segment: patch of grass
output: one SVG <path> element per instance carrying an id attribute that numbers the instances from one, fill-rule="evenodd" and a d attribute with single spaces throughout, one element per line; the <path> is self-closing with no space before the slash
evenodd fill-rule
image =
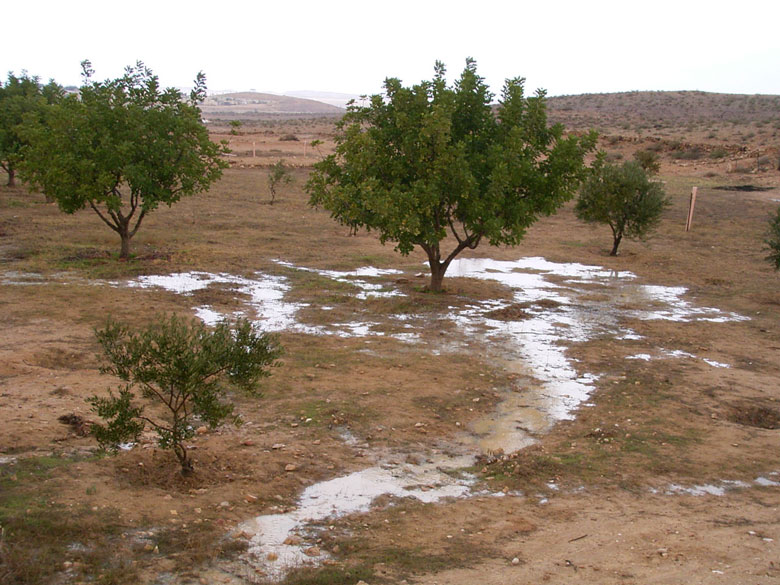
<path id="1" fill-rule="evenodd" d="M 704 151 L 697 147 L 688 148 L 679 150 L 672 153 L 672 158 L 679 160 L 697 160 L 701 159 L 704 155 Z"/>
<path id="2" fill-rule="evenodd" d="M 728 155 L 728 151 L 722 147 L 718 147 L 714 149 L 709 153 L 709 158 L 714 159 L 718 159 L 726 157 Z"/>
<path id="3" fill-rule="evenodd" d="M 17 493 L 15 498 L 0 497 L 0 523 L 3 531 L 0 540 L 0 582 L 33 585 L 51 583 L 54 576 L 62 572 L 97 583 L 133 583 L 137 581 L 137 570 L 118 549 L 117 544 L 120 528 L 115 511 L 106 509 L 95 511 L 86 508 L 72 509 L 50 503 L 44 498 L 25 496 Z"/>
<path id="4" fill-rule="evenodd" d="M 72 579 L 104 584 L 137 582 L 137 569 L 125 557 L 119 547 L 121 527 L 116 510 L 104 508 L 95 510 L 86 506 L 66 507 L 51 501 L 52 489 L 47 481 L 55 470 L 79 460 L 54 456 L 22 459 L 14 464 L 0 467 L 0 583 L 15 583 L 29 585 L 50 584 L 57 574 L 65 573 Z"/>
<path id="5" fill-rule="evenodd" d="M 765 407 L 757 405 L 744 405 L 733 405 L 727 419 L 741 425 L 771 430 L 780 428 L 780 413 L 777 409 Z"/>
<path id="6" fill-rule="evenodd" d="M 298 568 L 290 572 L 282 582 L 282 585 L 352 585 L 360 581 L 375 582 L 375 572 L 368 566 L 362 564 L 349 567 L 333 566 L 327 566 L 319 568 L 312 568 L 308 567 Z"/>
<path id="7" fill-rule="evenodd" d="M 179 527 L 165 530 L 156 535 L 155 543 L 161 554 L 173 561 L 177 572 L 179 572 L 199 566 L 219 558 L 233 558 L 244 552 L 247 547 L 247 541 L 240 539 L 233 539 L 226 535 L 224 527 L 207 522 L 196 524 L 189 524 L 187 528 Z"/>

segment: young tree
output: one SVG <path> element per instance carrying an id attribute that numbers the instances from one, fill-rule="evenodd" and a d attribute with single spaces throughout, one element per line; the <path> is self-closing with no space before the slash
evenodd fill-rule
<path id="1" fill-rule="evenodd" d="M 19 77 L 9 72 L 6 84 L 0 84 L 0 167 L 4 169 L 8 175 L 8 186 L 15 186 L 15 178 L 17 169 L 23 157 L 23 152 L 26 142 L 22 135 L 22 130 L 25 119 L 31 119 L 39 121 L 46 104 L 51 104 L 63 98 L 63 89 L 52 80 L 47 85 L 41 85 L 38 77 L 31 77 L 25 72 Z"/>
<path id="2" fill-rule="evenodd" d="M 769 248 L 770 253 L 767 259 L 774 265 L 776 270 L 780 270 L 780 206 L 775 215 L 771 218 L 769 236 L 766 242 Z"/>
<path id="3" fill-rule="evenodd" d="M 565 137 L 562 125 L 547 126 L 545 92 L 539 89 L 534 97 L 524 97 L 524 78 L 507 79 L 497 110 L 491 104 L 493 96 L 477 72 L 475 60 L 469 59 L 460 78 L 452 87 L 446 83 L 444 65 L 436 62 L 434 79 L 407 88 L 394 78 L 385 80 L 385 95 L 374 95 L 365 107 L 352 102 L 338 126 L 336 153 L 316 164 L 306 187 L 312 205 L 324 206 L 336 220 L 355 229 L 362 227 L 378 231 L 381 242 L 395 242 L 395 249 L 406 256 L 418 245 L 427 255 L 431 272 L 430 290 L 440 292 L 445 273 L 452 260 L 465 249 L 475 249 L 483 240 L 494 246 L 519 244 L 529 226 L 542 215 L 550 215 L 574 195 L 584 174 L 584 155 L 594 148 L 596 135 Z M 450 237 L 451 250 L 442 250 L 442 244 Z"/>
<path id="4" fill-rule="evenodd" d="M 230 120 L 229 123 L 230 127 L 231 125 L 230 134 L 233 135 L 238 135 L 239 133 L 240 128 L 243 126 L 243 122 L 240 120 L 234 119 L 236 120 Z"/>
<path id="5" fill-rule="evenodd" d="M 79 93 L 47 108 L 44 124 L 30 124 L 25 133 L 30 142 L 21 168 L 23 177 L 57 202 L 62 212 L 71 213 L 88 206 L 121 238 L 121 259 L 129 256 L 131 238 L 136 234 L 145 216 L 161 204 L 172 205 L 182 197 L 204 191 L 219 178 L 227 164 L 220 156 L 227 152 L 227 146 L 211 143 L 197 104 L 206 96 L 205 76 L 199 72 L 189 99 L 185 101 L 179 91 L 173 88 L 161 90 L 157 77 L 139 61 L 135 67 L 128 67 L 121 78 L 101 82 L 91 81 L 92 71 L 90 63 L 85 60 L 82 64 L 85 81 Z"/>
<path id="6" fill-rule="evenodd" d="M 639 162 L 629 161 L 620 166 L 598 163 L 594 168 L 591 175 L 583 185 L 574 211 L 580 219 L 593 223 L 603 223 L 610 226 L 613 236 L 613 245 L 610 255 L 617 256 L 618 248 L 623 238 L 644 238 L 656 227 L 660 220 L 663 210 L 669 203 L 661 183 L 651 181 Z"/>
<path id="7" fill-rule="evenodd" d="M 225 321 L 212 330 L 201 323 L 172 316 L 162 317 L 139 332 L 132 332 L 127 326 L 111 322 L 103 329 L 95 332 L 109 363 L 100 372 L 114 375 L 125 383 L 116 396 L 110 390 L 108 397 L 93 396 L 89 401 L 97 414 L 106 420 L 106 425 L 93 424 L 92 431 L 101 445 L 111 448 L 122 442 L 136 439 L 148 424 L 157 432 L 160 447 L 174 452 L 185 474 L 193 470 L 184 442 L 194 435 L 194 419 L 213 427 L 228 419 L 239 420 L 226 396 L 228 386 L 236 387 L 258 397 L 257 385 L 260 378 L 270 375 L 268 368 L 276 365 L 282 350 L 273 336 L 255 333 L 250 322 L 242 320 L 232 329 Z M 141 396 L 154 406 L 149 411 L 135 402 L 134 387 L 140 388 Z"/>
<path id="8" fill-rule="evenodd" d="M 277 187 L 288 184 L 293 180 L 288 167 L 285 164 L 284 159 L 281 159 L 271 166 L 268 176 L 268 186 L 271 197 L 270 203 L 274 203 Z"/>

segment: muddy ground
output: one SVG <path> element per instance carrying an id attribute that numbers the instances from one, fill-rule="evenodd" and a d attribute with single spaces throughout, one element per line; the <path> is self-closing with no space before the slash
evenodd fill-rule
<path id="1" fill-rule="evenodd" d="M 331 121 L 295 121 L 251 128 L 231 139 L 240 155 L 212 191 L 151 214 L 133 241 L 135 259 L 118 262 L 118 240 L 87 210 L 69 217 L 25 189 L 0 188 L 0 517 L 0 581 L 12 583 L 133 583 L 263 582 L 265 569 L 246 554 L 248 535 L 236 527 L 251 517 L 293 510 L 303 488 L 391 459 L 409 463 L 456 447 L 476 422 L 492 415 L 508 397 L 539 387 L 533 372 L 503 359 L 502 348 L 444 319 L 446 314 L 489 299 L 510 300 L 513 292 L 498 283 L 471 278 L 447 278 L 445 295 L 427 294 L 422 254 L 401 257 L 366 233 L 350 236 L 323 211 L 309 208 L 302 190 L 312 155 L 304 141 L 332 136 Z M 413 498 L 380 497 L 371 511 L 325 521 L 315 539 L 320 567 L 289 572 L 288 583 L 572 583 L 775 583 L 780 577 L 779 373 L 778 276 L 763 258 L 767 217 L 780 201 L 780 174 L 768 166 L 756 173 L 737 161 L 707 159 L 695 164 L 665 157 L 660 174 L 673 201 L 658 232 L 646 242 L 624 242 L 619 257 L 609 257 L 610 230 L 578 223 L 569 204 L 558 215 L 538 221 L 519 248 L 478 248 L 470 257 L 506 260 L 541 256 L 552 262 L 575 262 L 635 273 L 639 284 L 685 287 L 684 302 L 747 317 L 727 322 L 650 320 L 620 316 L 620 327 L 638 334 L 633 340 L 606 334 L 566 346 L 566 357 L 579 374 L 599 375 L 587 404 L 517 454 L 491 450 L 470 468 L 479 496 L 427 504 Z M 117 384 L 99 372 L 100 359 L 93 331 L 110 316 L 140 326 L 160 311 L 191 315 L 202 305 L 226 313 L 246 309 L 246 295 L 227 284 L 187 294 L 127 286 L 141 276 L 201 271 L 254 278 L 258 272 L 288 279 L 287 300 L 305 304 L 296 318 L 311 327 L 368 321 L 389 335 L 319 335 L 288 329 L 279 332 L 286 354 L 257 401 L 234 396 L 245 423 L 199 434 L 190 444 L 197 473 L 182 479 L 171 455 L 158 449 L 148 435 L 132 450 L 105 457 L 82 427 L 60 423 L 63 414 L 96 420 L 85 399 Z M 360 300 L 353 285 L 278 263 L 313 269 L 348 271 L 367 266 L 401 271 L 370 280 L 405 296 Z M 269 205 L 265 164 L 282 157 L 293 163 L 295 180 Z M 427 323 L 413 343 L 392 338 L 397 314 Z M 691 186 L 700 187 L 692 232 L 684 229 Z M 624 158 L 642 144 L 612 144 Z M 663 356 L 662 350 L 686 351 L 682 357 Z M 722 190 L 748 184 L 761 190 Z M 279 140 L 299 132 L 306 140 Z M 643 353 L 654 359 L 627 359 Z"/>

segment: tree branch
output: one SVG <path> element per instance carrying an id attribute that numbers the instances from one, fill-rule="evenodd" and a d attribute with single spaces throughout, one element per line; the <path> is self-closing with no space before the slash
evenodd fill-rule
<path id="1" fill-rule="evenodd" d="M 96 206 L 92 200 L 89 201 L 90 206 L 97 214 L 103 222 L 107 225 L 113 230 L 118 233 L 120 231 L 118 222 L 116 225 L 111 223 L 101 212 Z M 116 217 L 110 211 L 112 218 L 116 220 Z"/>

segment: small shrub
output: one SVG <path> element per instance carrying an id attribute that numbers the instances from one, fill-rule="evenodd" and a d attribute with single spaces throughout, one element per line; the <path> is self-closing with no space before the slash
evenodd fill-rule
<path id="1" fill-rule="evenodd" d="M 94 424 L 91 431 L 101 445 L 112 449 L 121 443 L 136 440 L 147 424 L 157 433 L 159 447 L 174 451 L 185 475 L 193 470 L 184 442 L 195 434 L 195 419 L 214 428 L 225 420 L 240 421 L 239 417 L 233 414 L 233 404 L 225 398 L 227 387 L 232 386 L 258 397 L 257 384 L 261 378 L 269 375 L 268 367 L 274 366 L 282 351 L 274 336 L 255 333 L 250 321 L 240 320 L 233 329 L 225 321 L 212 330 L 199 321 L 174 317 L 162 316 L 140 332 L 133 332 L 127 326 L 110 321 L 105 328 L 95 332 L 109 363 L 100 370 L 125 382 L 116 395 L 109 391 L 109 397 L 92 396 L 89 400 L 93 411 L 106 421 L 106 425 Z M 155 405 L 151 413 L 135 401 L 134 387 L 138 387 L 143 398 Z"/>
<path id="2" fill-rule="evenodd" d="M 294 134 L 286 134 L 282 136 L 281 136 L 279 140 L 282 141 L 299 141 L 299 138 Z"/>
<path id="3" fill-rule="evenodd" d="M 722 147 L 718 147 L 710 151 L 709 158 L 714 159 L 718 159 L 726 157 L 728 155 L 728 151 Z"/>
<path id="4" fill-rule="evenodd" d="M 277 189 L 279 186 L 291 183 L 293 179 L 288 167 L 285 164 L 284 159 L 281 159 L 271 166 L 267 179 L 269 191 L 271 195 L 271 199 L 270 203 L 274 202 Z"/>
<path id="5" fill-rule="evenodd" d="M 672 154 L 673 158 L 680 160 L 698 160 L 702 158 L 704 153 L 700 148 L 696 147 L 686 149 L 678 150 Z"/>
<path id="6" fill-rule="evenodd" d="M 769 234 L 766 243 L 769 249 L 770 253 L 767 258 L 774 266 L 776 270 L 780 270 L 780 206 L 775 215 L 770 219 Z"/>
<path id="7" fill-rule="evenodd" d="M 648 150 L 641 150 L 634 153 L 634 161 L 635 159 L 648 174 L 657 174 L 660 169 L 660 163 L 658 153 Z"/>

